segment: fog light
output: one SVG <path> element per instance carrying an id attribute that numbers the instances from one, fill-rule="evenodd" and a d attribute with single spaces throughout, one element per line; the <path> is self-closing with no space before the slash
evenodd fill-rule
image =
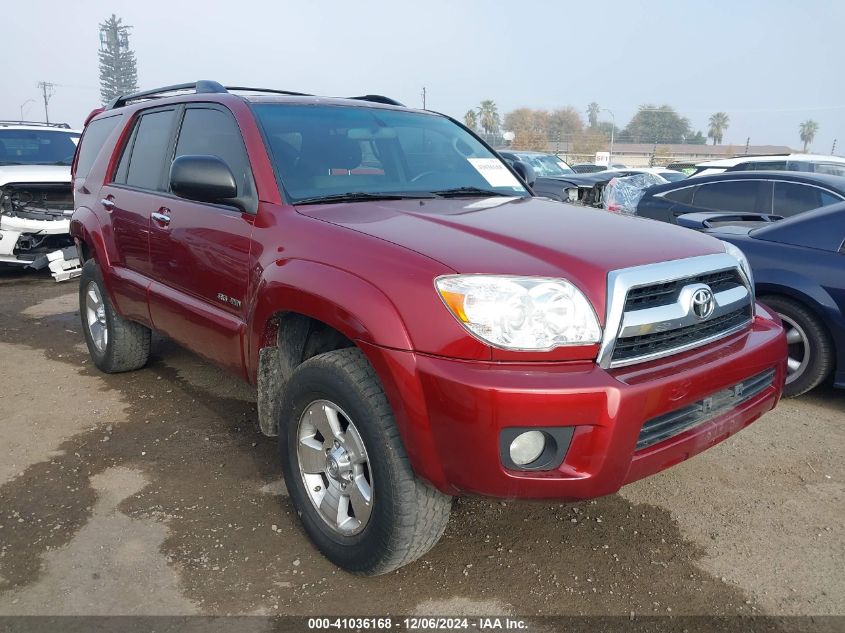
<path id="1" fill-rule="evenodd" d="M 538 459 L 544 450 L 546 442 L 546 438 L 544 432 L 533 430 L 519 434 L 511 443 L 509 450 L 511 459 L 517 466 L 523 466 L 531 463 Z"/>

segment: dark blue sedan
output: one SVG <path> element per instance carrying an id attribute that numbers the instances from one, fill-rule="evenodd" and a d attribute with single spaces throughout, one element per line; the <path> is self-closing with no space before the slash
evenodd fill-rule
<path id="1" fill-rule="evenodd" d="M 817 386 L 833 373 L 835 387 L 845 388 L 845 203 L 840 203 L 780 220 L 772 216 L 714 213 L 697 213 L 680 216 L 677 224 L 705 231 L 740 248 L 751 262 L 758 299 L 779 314 L 784 322 L 789 346 L 788 374 L 784 394 L 791 396 L 799 395 Z"/>

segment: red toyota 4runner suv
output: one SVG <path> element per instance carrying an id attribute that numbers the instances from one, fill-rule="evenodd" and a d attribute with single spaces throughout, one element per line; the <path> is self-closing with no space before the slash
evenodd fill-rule
<path id="1" fill-rule="evenodd" d="M 384 574 L 425 554 L 444 532 L 453 495 L 467 493 L 506 498 L 584 499 L 612 493 L 623 485 L 660 471 L 720 442 L 776 406 L 785 380 L 786 342 L 777 317 L 754 301 L 751 272 L 741 252 L 731 245 L 680 227 L 552 202 L 532 196 L 523 164 L 506 165 L 480 138 L 448 116 L 410 109 L 380 95 L 341 99 L 223 86 L 205 81 L 122 97 L 88 120 L 73 166 L 75 206 L 71 229 L 84 264 L 79 295 L 84 334 L 95 365 L 106 373 L 139 369 L 148 359 L 151 331 L 158 331 L 258 387 L 258 422 L 265 435 L 278 435 L 285 481 L 306 532 L 328 558 L 355 574 Z"/>

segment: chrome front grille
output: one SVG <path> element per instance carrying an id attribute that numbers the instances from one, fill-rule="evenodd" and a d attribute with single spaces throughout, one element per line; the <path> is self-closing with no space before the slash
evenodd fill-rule
<path id="1" fill-rule="evenodd" d="M 625 310 L 628 311 L 668 305 L 676 301 L 681 290 L 686 284 L 699 283 L 709 286 L 714 293 L 744 285 L 743 279 L 738 271 L 734 269 L 694 276 L 689 278 L 654 284 L 633 288 L 629 291 L 626 300 Z"/>
<path id="2" fill-rule="evenodd" d="M 701 346 L 747 328 L 753 317 L 754 295 L 734 258 L 725 253 L 667 262 L 611 272 L 608 276 L 608 310 L 604 337 L 599 354 L 599 362 L 602 367 L 611 368 L 654 360 Z"/>
<path id="3" fill-rule="evenodd" d="M 752 399 L 773 384 L 775 371 L 771 369 L 721 391 L 712 394 L 708 397 L 682 408 L 649 420 L 642 426 L 635 450 L 641 450 L 675 436 L 687 430 L 710 420 Z"/>
<path id="4" fill-rule="evenodd" d="M 751 320 L 751 309 L 750 304 L 744 307 L 711 319 L 665 332 L 659 332 L 622 338 L 618 340 L 612 357 L 614 362 L 620 362 L 653 355 L 664 351 L 680 348 L 686 348 L 699 342 L 746 325 Z"/>

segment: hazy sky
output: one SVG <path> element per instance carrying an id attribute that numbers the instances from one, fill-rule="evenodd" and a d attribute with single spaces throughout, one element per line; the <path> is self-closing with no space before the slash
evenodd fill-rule
<path id="1" fill-rule="evenodd" d="M 130 41 L 138 57 L 139 84 L 144 88 L 203 79 L 332 95 L 381 93 L 418 107 L 422 85 L 427 86 L 427 107 L 460 117 L 483 98 L 495 99 L 501 114 L 520 106 L 550 108 L 571 105 L 583 113 L 591 100 L 614 112 L 617 125 L 623 127 L 641 103 L 670 104 L 706 134 L 708 115 L 721 109 L 731 116 L 723 144 L 780 144 L 799 148 L 798 123 L 812 117 L 820 126 L 812 150 L 828 154 L 836 137 L 838 154 L 845 154 L 845 94 L 840 47 L 845 26 L 845 0 L 664 1 L 418 0 L 227 1 L 161 0 L 29 0 L 4 3 L 0 89 L 0 118 L 18 118 L 23 102 L 25 119 L 44 117 L 37 84 L 41 79 L 57 84 L 50 105 L 51 118 L 79 126 L 88 112 L 99 104 L 97 55 L 99 23 L 113 12 L 134 27 Z"/>

